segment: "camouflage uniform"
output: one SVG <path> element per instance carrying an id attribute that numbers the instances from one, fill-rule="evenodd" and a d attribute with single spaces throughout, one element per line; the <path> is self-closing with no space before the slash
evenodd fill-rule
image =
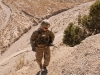
<path id="1" fill-rule="evenodd" d="M 48 31 L 50 30 L 44 31 L 40 28 L 38 30 L 34 31 L 31 37 L 30 42 L 33 48 L 34 46 L 35 48 L 36 56 L 36 60 L 38 64 L 38 65 L 42 65 L 42 59 L 44 56 L 44 62 L 43 66 L 48 66 L 50 61 L 50 44 L 54 41 L 54 37 L 55 37 L 53 33 L 54 32 Z"/>

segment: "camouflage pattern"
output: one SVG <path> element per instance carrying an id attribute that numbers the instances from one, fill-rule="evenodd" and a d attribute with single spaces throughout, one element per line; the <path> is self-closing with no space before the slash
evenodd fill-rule
<path id="1" fill-rule="evenodd" d="M 30 41 L 31 45 L 36 47 L 39 46 L 37 47 L 42 47 L 47 46 L 47 43 L 52 43 L 54 41 L 54 37 L 55 37 L 53 33 L 54 32 L 48 31 L 50 30 L 45 31 L 45 32 L 40 29 L 36 30 L 38 31 L 33 32 L 32 37 L 31 35 Z M 49 38 L 49 39 L 48 40 L 48 38 Z"/>
<path id="2" fill-rule="evenodd" d="M 43 20 L 41 24 L 42 28 L 43 27 L 49 28 L 50 26 L 50 22 L 49 24 L 48 20 Z"/>
<path id="3" fill-rule="evenodd" d="M 41 28 L 37 29 L 39 30 L 34 31 L 30 39 L 31 46 L 33 47 L 33 45 L 36 49 L 36 60 L 39 65 L 43 63 L 41 62 L 43 57 L 44 57 L 44 65 L 47 66 L 49 65 L 50 59 L 50 49 L 48 45 L 46 44 L 51 43 L 54 41 L 54 37 L 55 37 L 53 33 L 54 32 L 48 31 L 50 30 L 44 31 L 43 32 Z"/>
<path id="4" fill-rule="evenodd" d="M 36 50 L 36 60 L 38 64 L 38 65 L 42 64 L 42 59 L 44 56 L 44 64 L 42 65 L 47 66 L 48 66 L 50 61 L 50 48 L 49 47 L 45 47 L 43 48 L 37 47 Z M 43 55 L 43 53 L 44 53 L 44 54 Z"/>

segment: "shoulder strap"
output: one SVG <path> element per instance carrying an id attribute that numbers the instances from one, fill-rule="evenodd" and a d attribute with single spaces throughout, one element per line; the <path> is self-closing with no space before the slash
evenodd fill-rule
<path id="1" fill-rule="evenodd" d="M 38 34 L 41 34 L 42 30 L 41 32 L 41 29 L 39 29 L 37 30 Z"/>

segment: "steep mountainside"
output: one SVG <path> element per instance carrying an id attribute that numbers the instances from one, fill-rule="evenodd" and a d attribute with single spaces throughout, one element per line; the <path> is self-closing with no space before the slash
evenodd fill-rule
<path id="1" fill-rule="evenodd" d="M 49 29 L 54 28 L 52 29 L 55 34 L 55 39 L 54 44 L 58 47 L 51 47 L 51 61 L 49 66 L 48 67 L 48 73 L 43 73 L 43 75 L 100 75 L 100 67 L 99 69 L 100 63 L 100 42 L 99 40 L 100 34 L 86 38 L 85 40 L 81 42 L 81 44 L 74 47 L 69 47 L 62 44 L 62 40 L 64 28 L 67 27 L 68 23 L 73 21 L 73 22 L 77 24 L 77 20 L 78 14 L 88 14 L 89 8 L 93 2 L 87 2 L 89 3 L 84 3 L 80 5 L 78 5 L 73 8 L 58 14 L 49 18 L 51 24 L 51 28 Z M 0 75 L 39 75 L 39 68 L 35 60 L 35 54 L 36 53 L 32 52 L 31 47 L 29 43 L 29 39 L 33 31 L 38 28 L 38 26 L 34 26 L 36 27 L 33 27 L 25 34 L 18 40 L 9 47 L 7 51 L 0 56 Z"/>
<path id="2" fill-rule="evenodd" d="M 59 46 L 58 48 L 53 50 L 50 66 L 48 68 L 48 73 L 43 72 L 42 75 L 100 75 L 100 44 L 99 46 L 100 42 L 99 40 L 98 42 L 100 35 L 100 34 L 97 34 L 97 35 L 89 37 L 83 41 L 82 42 L 81 44 L 74 47 L 67 47 L 63 45 Z M 21 69 L 15 72 L 10 73 L 9 75 L 14 75 L 12 74 L 17 75 L 39 75 L 39 68 L 36 62 L 33 60 L 31 65 L 29 66 L 25 66 Z M 33 58 L 34 60 L 34 57 Z"/>
<path id="3" fill-rule="evenodd" d="M 38 25 L 39 22 L 45 18 L 47 18 L 58 13 L 66 10 L 73 7 L 74 6 L 78 4 L 79 4 L 89 1 L 94 1 L 92 0 L 0 0 L 1 8 L 2 9 L 0 13 L 2 14 L 0 14 L 2 18 L 0 19 L 1 23 L 0 28 L 0 49 L 1 53 L 2 53 L 10 47 L 13 43 L 19 39 L 22 35 L 30 30 L 32 26 L 34 26 Z"/>

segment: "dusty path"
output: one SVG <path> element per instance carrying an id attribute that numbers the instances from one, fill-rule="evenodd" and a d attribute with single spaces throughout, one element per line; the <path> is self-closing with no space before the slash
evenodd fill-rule
<path id="1" fill-rule="evenodd" d="M 81 11 L 80 8 L 81 10 L 84 6 L 84 10 L 86 10 L 90 7 L 89 6 L 94 2 L 87 2 L 89 3 L 85 3 L 81 5 L 75 7 L 67 11 L 63 12 L 62 13 L 51 17 L 50 20 L 51 23 L 54 27 L 54 25 L 58 25 L 60 21 L 61 22 L 62 21 L 69 15 L 69 16 L 68 20 L 72 20 L 71 19 L 73 20 L 75 17 L 75 19 L 78 18 L 74 16 L 76 16 L 75 13 L 78 15 L 79 11 L 80 12 L 83 12 L 83 10 Z M 24 35 L 16 42 L 0 57 L 0 58 L 3 62 L 5 59 L 3 59 L 7 57 L 8 59 L 8 56 L 14 55 L 15 54 L 16 56 L 16 52 L 20 53 L 20 51 L 24 49 L 25 45 L 26 47 L 28 43 L 29 45 L 29 39 L 33 31 L 33 30 L 38 28 L 38 26 L 33 28 L 28 32 L 28 33 Z M 56 36 L 54 43 L 54 44 L 59 45 L 57 44 L 61 43 L 63 36 L 63 31 L 65 30 L 63 30 L 65 27 L 65 25 L 66 25 L 71 21 L 67 21 L 69 22 L 67 23 L 63 26 L 57 26 L 56 27 L 55 31 L 56 30 L 59 32 L 54 35 Z M 59 28 L 62 27 L 62 28 L 63 29 L 59 31 Z M 55 19 L 57 20 L 56 23 L 54 23 Z M 63 25 L 64 22 L 62 22 L 61 25 Z M 85 11 L 84 11 L 85 14 L 87 12 Z M 74 14 L 73 16 L 73 12 L 75 12 Z"/>
<path id="2" fill-rule="evenodd" d="M 4 27 L 6 26 L 11 14 L 11 12 L 10 8 L 9 8 L 2 3 L 2 0 L 0 0 L 0 5 L 5 12 L 6 14 L 5 20 L 3 24 L 1 25 L 0 30 Z"/>
<path id="3" fill-rule="evenodd" d="M 0 63 L 1 66 L 4 62 L 5 62 L 14 57 L 24 52 L 29 51 L 29 48 L 27 48 L 23 50 L 15 53 L 3 59 Z"/>
<path id="4" fill-rule="evenodd" d="M 22 53 L 27 51 L 31 51 L 31 47 L 26 47 L 28 48 L 24 48 L 24 50 L 19 51 L 10 55 L 2 60 L 0 63 L 1 66 L 4 62 L 5 62 L 14 57 Z M 55 39 L 59 39 L 59 37 L 63 35 L 61 32 L 60 34 L 55 37 Z M 57 41 L 54 42 L 57 43 Z"/>
<path id="5" fill-rule="evenodd" d="M 66 26 L 69 22 L 75 20 L 77 15 L 78 15 L 80 11 L 86 13 L 86 11 L 83 11 L 86 10 L 88 10 L 89 6 L 94 2 L 90 2 L 86 3 L 81 5 L 83 6 L 80 5 L 73 8 L 69 10 L 59 14 L 51 17 L 50 20 L 50 21 L 53 26 L 56 25 L 56 26 L 55 30 L 59 31 L 55 34 L 56 36 L 54 43 L 55 44 L 60 44 L 62 40 L 63 31 Z M 1 65 L 5 62 L 9 60 L 15 56 L 19 55 L 19 54 L 24 52 L 28 50 L 31 50 L 31 47 L 27 48 L 27 46 L 29 43 L 29 39 L 34 29 L 38 28 L 36 27 L 33 28 L 28 32 L 25 34 L 16 42 L 7 50 L 9 51 L 6 51 L 3 55 L 2 57 L 1 55 L 0 61 L 1 59 L 0 64 Z M 67 55 L 70 55 L 71 51 L 69 50 L 68 52 L 68 48 L 63 47 L 59 49 L 58 48 L 56 49 L 60 51 L 55 52 L 57 51 L 54 51 L 55 55 L 56 56 L 52 57 L 52 64 L 55 59 L 56 60 L 59 61 L 56 57 L 58 56 L 60 59 L 60 56 L 57 55 L 60 55 L 63 57 L 63 55 L 65 55 L 67 53 Z M 32 72 L 33 68 L 37 67 L 36 66 L 35 64 L 31 70 L 29 68 L 29 72 Z M 34 70 L 36 71 L 33 71 L 34 74 L 39 70 L 37 69 Z M 64 22 L 63 20 L 65 19 L 66 17 L 66 19 L 68 23 L 66 23 L 66 21 Z M 84 6 L 85 8 L 84 9 L 84 10 L 81 10 Z M 56 18 L 56 23 L 54 23 L 54 22 Z M 51 71 L 49 75 L 53 73 L 51 72 L 53 71 Z M 26 73 L 26 71 L 24 75 L 28 75 Z M 65 52 L 60 52 L 63 50 Z M 62 24 L 60 25 L 59 24 L 60 22 Z M 31 75 L 32 75 L 32 73 L 28 74 Z M 3 71 L 3 67 L 2 70 L 0 71 Z M 55 75 L 57 74 L 52 74 L 54 75 Z M 74 16 L 73 14 L 74 11 Z M 61 25 L 63 25 L 64 23 L 64 26 Z M 76 16 L 75 14 L 76 12 Z M 59 26 L 57 26 L 58 24 Z M 50 65 L 52 66 L 54 65 Z M 58 69 L 57 71 L 59 71 Z M 20 73 L 19 75 L 21 75 Z M 67 48 L 67 51 L 66 50 Z"/>

